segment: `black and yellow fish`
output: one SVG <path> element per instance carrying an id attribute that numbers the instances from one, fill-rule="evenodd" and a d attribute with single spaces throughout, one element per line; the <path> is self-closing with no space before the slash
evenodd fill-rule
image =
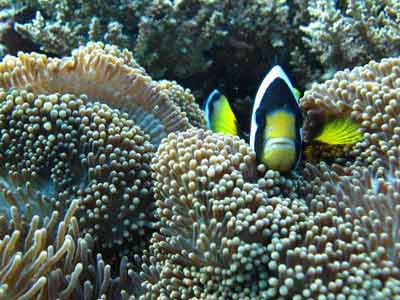
<path id="1" fill-rule="evenodd" d="M 288 77 L 280 66 L 276 64 L 263 80 L 257 92 L 252 111 L 250 129 L 250 146 L 255 152 L 258 161 L 263 163 L 270 169 L 287 172 L 296 167 L 300 160 L 303 149 L 302 140 L 302 129 L 303 123 L 302 112 L 298 101 L 300 94 L 298 90 L 293 87 Z M 207 99 L 205 106 L 205 115 L 208 127 L 215 132 L 233 135 L 238 135 L 246 139 L 248 134 L 240 130 L 238 123 L 227 98 L 215 89 Z M 330 145 L 354 144 L 363 138 L 358 124 L 356 124 L 351 118 L 341 117 L 328 120 L 321 124 L 321 128 L 311 140 Z"/>
<path id="2" fill-rule="evenodd" d="M 302 114 L 295 91 L 288 77 L 280 66 L 274 66 L 261 83 L 256 95 L 251 116 L 250 143 L 251 148 L 256 152 L 257 159 L 265 164 L 268 168 L 284 172 L 288 171 L 296 166 L 300 160 L 302 147 Z"/>

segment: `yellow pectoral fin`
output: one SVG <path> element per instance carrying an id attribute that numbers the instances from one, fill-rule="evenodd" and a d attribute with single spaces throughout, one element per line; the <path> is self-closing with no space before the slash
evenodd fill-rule
<path id="1" fill-rule="evenodd" d="M 227 134 L 234 135 L 238 135 L 237 121 L 235 116 L 226 97 L 222 95 L 218 101 L 215 104 L 213 113 L 211 117 L 211 128 L 214 132 Z"/>
<path id="2" fill-rule="evenodd" d="M 313 140 L 319 141 L 323 143 L 334 145 L 349 144 L 353 144 L 361 140 L 363 136 L 359 129 L 361 127 L 350 118 L 340 118 L 338 119 L 334 119 L 324 124 L 322 129 L 320 133 Z"/>

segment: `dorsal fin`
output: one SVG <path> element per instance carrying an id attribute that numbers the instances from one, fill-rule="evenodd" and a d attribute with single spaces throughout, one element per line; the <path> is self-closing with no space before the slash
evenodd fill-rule
<path id="1" fill-rule="evenodd" d="M 232 110 L 230 105 L 228 99 L 217 90 L 214 90 L 207 99 L 205 105 L 204 110 L 208 128 L 217 133 L 222 133 L 232 135 L 238 135 L 238 125 L 236 117 Z"/>

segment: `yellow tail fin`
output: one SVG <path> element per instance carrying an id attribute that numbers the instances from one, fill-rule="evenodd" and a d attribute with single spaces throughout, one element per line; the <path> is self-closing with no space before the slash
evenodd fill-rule
<path id="1" fill-rule="evenodd" d="M 359 129 L 361 127 L 350 118 L 347 117 L 345 118 L 334 119 L 329 121 L 324 124 L 321 131 L 313 140 L 319 141 L 323 143 L 334 145 L 349 144 L 353 144 L 361 140 L 363 136 Z"/>

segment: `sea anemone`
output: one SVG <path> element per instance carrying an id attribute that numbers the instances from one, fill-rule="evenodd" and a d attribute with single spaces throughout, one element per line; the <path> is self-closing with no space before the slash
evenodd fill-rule
<path id="1" fill-rule="evenodd" d="M 82 235 L 75 215 L 80 202 L 74 199 L 66 212 L 64 218 L 60 218 L 61 213 L 54 211 L 49 219 L 45 220 L 36 215 L 29 221 L 29 225 L 21 222 L 16 214 L 8 222 L 6 227 L 0 225 L 1 236 L 0 243 L 0 257 L 2 258 L 0 266 L 0 299 L 80 299 L 84 300 L 97 299 L 119 299 L 123 300 L 132 299 L 135 288 L 139 289 L 126 257 L 122 257 L 117 276 L 112 275 L 112 266 L 104 262 L 101 254 L 95 254 L 95 244 L 90 234 Z M 18 208 L 13 205 L 10 209 L 18 214 Z"/>
<path id="2" fill-rule="evenodd" d="M 331 155 L 342 155 L 346 151 L 346 156 L 332 158 L 328 161 L 302 161 L 298 170 L 286 178 L 255 164 L 254 155 L 246 143 L 234 137 L 224 136 L 198 129 L 170 135 L 161 145 L 153 160 L 159 231 L 153 234 L 150 250 L 143 255 L 141 276 L 146 289 L 141 299 L 366 299 L 395 299 L 400 293 L 400 231 L 399 227 L 400 203 L 400 176 L 398 160 L 399 137 L 398 111 L 400 59 L 386 59 L 378 63 L 372 62 L 366 66 L 340 72 L 331 80 L 313 87 L 300 101 L 306 117 L 305 131 L 306 143 L 311 143 L 313 128 L 331 116 L 349 117 L 360 124 L 363 138 L 360 142 L 337 151 L 332 151 Z"/>
<path id="3" fill-rule="evenodd" d="M 1 138 L 0 144 L 3 178 L 4 199 L 10 206 L 19 202 L 24 214 L 32 215 L 32 211 L 43 216 L 49 216 L 53 208 L 63 212 L 72 200 L 77 199 L 81 202 L 77 215 L 82 233 L 91 233 L 95 241 L 103 250 L 112 249 L 122 256 L 131 251 L 136 252 L 143 248 L 151 227 L 151 211 L 152 203 L 150 162 L 153 151 L 149 138 L 126 114 L 97 102 L 88 102 L 85 96 L 77 97 L 70 94 L 36 95 L 25 91 L 13 90 L 7 93 L 3 89 L 0 93 Z"/>
<path id="4" fill-rule="evenodd" d="M 81 201 L 77 217 L 83 234 L 89 233 L 108 259 L 141 252 L 148 242 L 153 220 L 153 203 L 150 160 L 161 139 L 170 132 L 182 130 L 191 127 L 189 119 L 198 125 L 205 124 L 202 115 L 189 90 L 185 90 L 174 82 L 154 82 L 136 62 L 129 51 L 98 43 L 91 43 L 72 52 L 72 56 L 61 59 L 33 53 L 29 54 L 19 53 L 18 57 L 8 56 L 0 63 L 0 128 L 1 132 L 0 147 L 2 206 L 6 215 L 10 205 L 19 206 L 24 220 L 28 220 L 35 214 L 48 218 L 54 209 L 62 212 L 75 199 Z"/>
<path id="5" fill-rule="evenodd" d="M 182 113 L 180 108 L 163 93 L 157 83 L 150 78 L 136 62 L 129 51 L 120 51 L 117 47 L 98 43 L 90 43 L 85 46 L 73 51 L 71 57 L 57 58 L 51 58 L 35 53 L 27 54 L 19 52 L 18 57 L 6 56 L 0 64 L 0 87 L 6 90 L 13 88 L 28 90 L 36 94 L 70 93 L 77 95 L 85 94 L 87 101 L 99 101 L 128 113 L 133 120 L 149 135 L 153 144 L 157 145 L 167 133 L 187 129 L 190 125 L 187 118 Z"/>

